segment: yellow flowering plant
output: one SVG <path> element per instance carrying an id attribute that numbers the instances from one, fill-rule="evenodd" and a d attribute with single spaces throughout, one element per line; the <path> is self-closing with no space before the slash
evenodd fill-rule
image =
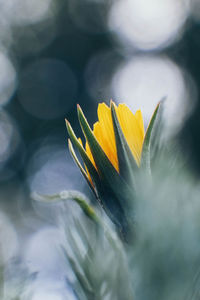
<path id="1" fill-rule="evenodd" d="M 112 226 L 106 219 L 100 208 L 90 205 L 90 200 L 83 194 L 75 190 L 64 190 L 52 195 L 42 195 L 35 192 L 31 195 L 35 200 L 51 203 L 62 201 L 67 210 L 59 216 L 58 224 L 62 234 L 61 249 L 74 275 L 69 282 L 77 299 L 89 300 L 100 299 L 130 300 L 135 299 L 160 299 L 164 300 L 173 299 L 193 299 L 195 295 L 199 295 L 199 215 L 200 208 L 199 195 L 199 184 L 194 179 L 187 167 L 175 137 L 165 143 L 162 123 L 163 101 L 156 106 L 146 131 L 140 109 L 133 114 L 125 104 L 116 105 L 113 101 L 109 106 L 104 103 L 98 105 L 98 120 L 91 129 L 79 105 L 78 108 L 78 118 L 85 137 L 85 142 L 76 136 L 69 122 L 65 121 L 69 135 L 69 149 L 73 157 L 101 205 L 116 226 Z M 71 200 L 75 202 L 81 210 L 81 214 L 77 213 L 77 207 L 68 205 Z M 83 164 L 78 159 L 75 150 L 80 154 Z M 69 216 L 65 216 L 70 207 Z"/>
<path id="2" fill-rule="evenodd" d="M 79 121 L 86 140 L 84 148 L 81 138 L 77 138 L 69 122 L 66 119 L 66 124 L 69 136 L 68 142 L 70 151 L 74 159 L 95 195 L 107 214 L 125 236 L 129 234 L 129 230 L 132 226 L 134 220 L 132 210 L 134 202 L 134 195 L 136 191 L 135 182 L 135 176 L 138 170 L 142 168 L 151 173 L 150 151 L 151 147 L 151 135 L 157 119 L 160 103 L 157 106 L 153 114 L 145 133 L 143 118 L 141 111 L 138 109 L 134 115 L 125 104 L 116 105 L 112 100 L 109 107 L 104 103 L 98 104 L 98 120 L 94 125 L 92 131 L 79 105 L 77 107 Z M 76 147 L 84 162 L 84 166 L 82 166 L 76 155 L 73 145 Z"/>

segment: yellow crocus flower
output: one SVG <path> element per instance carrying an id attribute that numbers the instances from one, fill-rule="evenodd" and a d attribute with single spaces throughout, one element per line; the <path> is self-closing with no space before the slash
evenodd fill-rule
<path id="1" fill-rule="evenodd" d="M 72 155 L 98 200 L 100 201 L 106 212 L 111 218 L 113 222 L 125 230 L 131 220 L 129 213 L 133 201 L 135 185 L 135 173 L 141 166 L 150 171 L 150 153 L 151 135 L 157 115 L 159 104 L 157 106 L 150 121 L 148 128 L 145 133 L 142 113 L 138 109 L 134 115 L 125 104 L 116 105 L 112 100 L 109 107 L 104 103 L 98 104 L 98 121 L 93 125 L 93 129 L 91 129 L 79 105 L 77 107 L 79 120 L 81 127 L 86 139 L 85 148 L 80 138 L 77 138 L 69 122 L 66 120 L 67 129 L 70 137 L 69 142 L 69 148 Z M 79 152 L 83 160 L 85 169 L 81 164 L 77 157 L 72 144 L 72 142 Z"/>
<path id="2" fill-rule="evenodd" d="M 118 120 L 125 138 L 129 146 L 137 164 L 139 167 L 144 137 L 144 126 L 142 114 L 140 110 L 137 110 L 135 114 L 128 108 L 126 104 L 120 104 L 117 106 L 112 102 L 114 104 Z M 98 116 L 98 121 L 94 124 L 93 129 L 93 133 L 100 145 L 103 150 L 114 167 L 119 173 L 119 168 L 116 144 L 113 123 L 111 111 L 111 107 L 109 107 L 104 103 L 99 103 L 97 112 Z M 89 146 L 87 140 L 86 142 L 85 149 L 88 156 L 95 166 L 95 163 Z"/>

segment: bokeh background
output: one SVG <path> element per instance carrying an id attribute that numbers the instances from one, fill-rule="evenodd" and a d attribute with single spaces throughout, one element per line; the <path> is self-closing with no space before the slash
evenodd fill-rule
<path id="1" fill-rule="evenodd" d="M 145 124 L 147 124 L 155 106 L 162 98 L 166 98 L 164 115 L 166 139 L 178 134 L 182 150 L 188 161 L 188 165 L 198 180 L 200 172 L 200 97 L 200 0 L 148 0 L 42 0 L 0 0 L 0 207 L 1 211 L 0 222 L 0 251 L 4 264 L 14 259 L 30 272 L 39 274 L 34 284 L 33 300 L 47 299 L 52 300 L 66 299 L 74 299 L 70 288 L 66 289 L 65 273 L 66 269 L 60 261 L 57 249 L 61 239 L 55 225 L 59 212 L 64 210 L 61 204 L 49 206 L 31 201 L 30 194 L 34 191 L 44 194 L 51 194 L 67 189 L 75 189 L 88 192 L 83 179 L 68 153 L 67 144 L 67 136 L 64 119 L 66 118 L 70 121 L 78 136 L 82 136 L 77 119 L 76 104 L 80 104 L 91 124 L 97 119 L 96 112 L 98 102 L 108 102 L 112 99 L 117 103 L 126 102 L 133 111 L 140 107 L 144 115 Z"/>

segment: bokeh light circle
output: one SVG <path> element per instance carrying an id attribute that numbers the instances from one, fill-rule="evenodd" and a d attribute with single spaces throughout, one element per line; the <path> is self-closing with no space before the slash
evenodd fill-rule
<path id="1" fill-rule="evenodd" d="M 191 13 L 192 17 L 196 20 L 194 21 L 200 22 L 200 1 L 198 0 L 191 0 Z"/>
<path id="2" fill-rule="evenodd" d="M 20 140 L 20 135 L 16 125 L 14 123 L 10 116 L 3 110 L 0 110 L 0 146 L 1 144 L 0 151 L 0 166 L 6 162 L 15 151 L 17 148 L 19 144 Z"/>
<path id="3" fill-rule="evenodd" d="M 9 58 L 2 52 L 0 52 L 0 71 L 1 69 L 0 76 L 0 106 L 3 105 L 5 105 L 10 99 L 14 92 L 16 88 L 16 72 L 14 67 Z"/>
<path id="4" fill-rule="evenodd" d="M 4 264 L 16 254 L 18 247 L 18 240 L 16 232 L 14 229 L 13 225 L 10 222 L 6 215 L 2 212 L 0 212 L 0 267 L 3 263 Z"/>
<path id="5" fill-rule="evenodd" d="M 46 299 L 51 300 L 62 300 L 64 299 L 62 295 L 59 294 L 61 293 L 58 293 L 50 291 L 51 292 L 45 291 L 40 291 L 35 293 L 34 292 L 33 298 L 32 296 L 31 300 L 42 300 Z"/>
<path id="6" fill-rule="evenodd" d="M 140 49 L 147 50 L 165 47 L 170 44 L 178 37 L 185 22 L 189 14 L 189 0 L 183 0 L 179 1 L 169 0 L 162 1 L 158 0 L 121 0 L 113 3 L 113 5 L 110 11 L 109 21 L 108 22 L 110 29 L 114 31 L 119 39 L 125 46 L 129 45 Z"/>
<path id="7" fill-rule="evenodd" d="M 114 98 L 121 102 L 126 102 L 134 112 L 138 109 L 142 110 L 146 125 L 149 120 L 156 106 L 160 100 L 166 97 L 165 103 L 164 118 L 166 129 L 166 134 L 171 134 L 172 131 L 176 132 L 189 112 L 194 103 L 194 99 L 189 95 L 190 86 L 187 86 L 182 72 L 177 65 L 167 58 L 162 56 L 152 56 L 142 55 L 126 61 L 123 65 L 121 65 L 113 78 L 112 86 Z M 188 80 L 188 85 L 191 83 Z"/>
<path id="8" fill-rule="evenodd" d="M 28 240 L 24 246 L 24 250 L 23 259 L 27 268 L 32 273 L 37 272 L 37 277 L 30 291 L 31 297 L 33 300 L 40 299 L 50 299 L 54 300 L 61 299 L 75 299 L 71 291 L 66 283 L 67 269 L 67 265 L 63 259 L 60 250 L 60 246 L 64 238 L 62 234 L 57 227 L 49 226 L 45 226 L 40 229 L 30 236 Z"/>
<path id="9" fill-rule="evenodd" d="M 51 10 L 52 0 L 42 0 L 44 1 L 36 0 L 16 0 L 11 2 L 10 12 L 15 12 L 12 17 L 13 24 L 14 23 L 22 25 L 33 24 L 41 21 L 48 17 L 48 13 L 49 14 Z"/>
<path id="10" fill-rule="evenodd" d="M 48 274 L 56 277 L 62 269 L 62 273 L 64 270 L 58 251 L 59 244 L 61 243 L 61 235 L 59 234 L 59 230 L 53 227 L 45 227 L 36 232 L 35 234 L 30 237 L 25 246 L 24 259 L 28 268 L 32 272 L 39 272 L 44 274 Z M 48 251 L 50 244 L 51 246 L 51 251 Z M 40 247 L 37 247 L 39 243 Z"/>
<path id="11" fill-rule="evenodd" d="M 42 194 L 47 194 L 47 195 L 59 193 L 63 190 L 76 189 L 78 185 L 79 190 L 83 189 L 85 182 L 79 170 L 73 161 L 68 151 L 66 142 L 66 148 L 62 148 L 60 145 L 56 144 L 56 140 L 54 146 L 50 141 L 45 144 L 39 148 L 35 153 L 29 164 L 28 171 L 28 181 L 31 192 L 36 192 Z"/>

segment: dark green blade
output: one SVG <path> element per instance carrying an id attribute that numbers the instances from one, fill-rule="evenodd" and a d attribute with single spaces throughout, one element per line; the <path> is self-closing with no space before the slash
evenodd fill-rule
<path id="1" fill-rule="evenodd" d="M 111 102 L 111 111 L 114 129 L 115 137 L 116 141 L 117 151 L 119 166 L 120 173 L 122 177 L 129 181 L 134 182 L 134 171 L 137 171 L 138 169 L 135 159 L 127 142 L 125 138 L 118 120 L 114 104 L 115 103 Z"/>
<path id="2" fill-rule="evenodd" d="M 164 148 L 163 150 L 164 134 L 163 136 L 164 130 L 164 124 L 163 119 L 164 107 L 165 99 L 161 100 L 155 123 L 152 131 L 151 138 L 151 148 L 150 152 L 151 158 L 151 162 L 154 161 L 156 161 L 159 155 L 161 155 L 161 153 L 163 153 Z"/>
<path id="3" fill-rule="evenodd" d="M 151 173 L 150 164 L 150 152 L 151 136 L 157 117 L 160 105 L 161 102 L 159 102 L 152 116 L 147 129 L 145 136 L 142 150 L 141 161 L 141 167 L 149 171 L 149 173 Z"/>
<path id="4" fill-rule="evenodd" d="M 97 194 L 95 190 L 88 177 L 88 175 L 82 166 L 80 162 L 77 157 L 72 144 L 70 139 L 68 139 L 68 144 L 69 150 L 75 162 L 79 168 L 82 174 L 86 180 L 91 189 L 97 198 Z"/>
<path id="5" fill-rule="evenodd" d="M 86 152 L 78 140 L 69 122 L 67 120 L 66 122 L 66 126 L 68 131 L 69 137 L 70 135 L 71 140 L 76 148 L 77 148 L 89 172 L 93 182 L 98 190 L 98 188 L 100 185 L 100 181 L 99 176 L 95 168 L 92 163 L 88 157 L 87 153 Z"/>

